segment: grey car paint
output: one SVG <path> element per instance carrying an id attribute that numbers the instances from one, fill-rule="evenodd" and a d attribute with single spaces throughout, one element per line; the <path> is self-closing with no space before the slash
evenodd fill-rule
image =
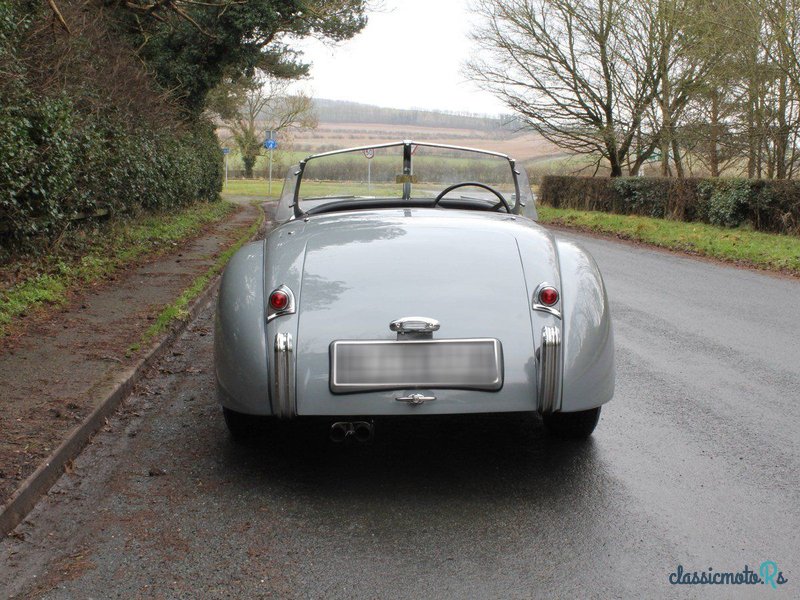
<path id="1" fill-rule="evenodd" d="M 569 412 L 599 406 L 613 396 L 613 338 L 603 282 L 591 258 L 576 245 L 557 241 L 552 233 L 530 220 L 516 215 L 439 208 L 435 209 L 391 209 L 329 213 L 287 222 L 273 230 L 264 242 L 263 263 L 256 244 L 242 248 L 226 270 L 220 294 L 215 341 L 217 373 L 223 405 L 242 413 L 273 415 L 270 384 L 275 378 L 270 342 L 279 333 L 289 333 L 295 341 L 295 395 L 298 415 L 403 414 L 437 414 L 536 410 L 536 354 L 543 325 L 564 326 L 564 380 L 561 410 Z M 409 389 L 334 396 L 328 388 L 328 345 L 335 339 L 395 339 L 388 326 L 391 320 L 415 313 L 441 321 L 440 337 L 496 337 L 503 343 L 505 380 L 501 391 L 427 390 L 438 399 L 419 407 L 394 401 Z M 280 285 L 291 287 L 299 304 L 297 313 L 278 317 L 265 326 L 265 296 Z M 561 289 L 564 319 L 531 309 L 533 289 L 545 280 Z"/>
<path id="2" fill-rule="evenodd" d="M 556 240 L 562 275 L 562 287 L 564 358 L 562 389 L 562 411 L 586 410 L 611 399 L 614 393 L 615 375 L 613 333 L 606 290 L 599 270 L 592 256 L 574 241 Z"/>
<path id="3" fill-rule="evenodd" d="M 450 211 L 442 219 L 445 209 L 392 209 L 386 210 L 322 215 L 306 223 L 300 237 L 306 241 L 306 255 L 300 295 L 300 324 L 297 334 L 297 406 L 299 415 L 398 414 L 432 414 L 535 410 L 535 386 L 534 349 L 531 333 L 532 313 L 514 231 L 517 218 L 504 215 L 476 218 L 476 212 Z M 409 315 L 423 315 L 440 321 L 441 328 L 432 338 L 498 338 L 502 341 L 504 360 L 504 386 L 497 392 L 463 390 L 415 390 L 438 398 L 420 407 L 398 402 L 394 398 L 414 393 L 415 388 L 334 396 L 328 388 L 328 349 L 331 341 L 341 339 L 372 340 L 393 340 L 398 336 L 388 328 L 391 321 Z"/>
<path id="4" fill-rule="evenodd" d="M 224 271 L 217 300 L 217 309 L 215 315 L 214 348 L 218 395 L 224 406 L 239 412 L 255 414 L 270 414 L 267 390 L 269 385 L 266 344 L 264 290 L 264 241 L 259 241 L 245 245 L 233 256 Z"/>
<path id="5" fill-rule="evenodd" d="M 220 402 L 227 408 L 247 414 L 262 415 L 292 415 L 415 415 L 543 410 L 543 402 L 537 397 L 538 363 L 544 326 L 557 329 L 561 339 L 561 375 L 553 411 L 574 412 L 599 406 L 612 398 L 614 389 L 613 335 L 607 298 L 602 278 L 590 254 L 574 243 L 558 240 L 554 234 L 536 223 L 536 207 L 525 172 L 509 159 L 518 192 L 511 206 L 513 214 L 438 207 L 346 210 L 309 215 L 303 212 L 331 200 L 303 198 L 299 212 L 294 205 L 301 164 L 289 168 L 275 215 L 277 226 L 262 243 L 241 248 L 226 270 L 219 296 L 215 330 L 215 360 Z M 344 394 L 330 391 L 329 346 L 335 340 L 396 340 L 388 326 L 393 320 L 414 315 L 438 320 L 442 326 L 433 339 L 497 338 L 503 346 L 503 386 L 497 391 L 454 389 L 419 389 L 375 390 Z M 279 286 L 288 286 L 295 296 L 297 311 L 266 321 L 266 298 Z M 561 299 L 551 312 L 534 309 L 534 292 L 543 282 L 559 288 Z M 419 406 L 395 401 L 413 392 L 436 398 Z M 290 348 L 290 353 L 275 354 L 273 347 Z M 278 380 L 288 368 L 288 383 Z"/>

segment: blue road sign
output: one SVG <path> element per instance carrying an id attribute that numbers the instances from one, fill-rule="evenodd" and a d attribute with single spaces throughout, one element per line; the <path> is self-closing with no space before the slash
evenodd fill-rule
<path id="1" fill-rule="evenodd" d="M 269 140 L 265 140 L 264 144 L 263 144 L 266 149 L 276 149 L 278 145 L 277 140 L 271 139 L 267 139 Z"/>
<path id="2" fill-rule="evenodd" d="M 230 153 L 230 148 L 222 148 L 222 153 L 226 155 Z"/>

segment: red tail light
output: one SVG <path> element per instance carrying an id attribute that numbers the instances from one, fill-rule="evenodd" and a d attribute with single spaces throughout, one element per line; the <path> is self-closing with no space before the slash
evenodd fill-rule
<path id="1" fill-rule="evenodd" d="M 287 293 L 281 290 L 276 290 L 271 293 L 269 298 L 269 302 L 270 306 L 273 310 L 281 310 L 287 307 L 289 303 L 289 297 Z"/>
<path id="2" fill-rule="evenodd" d="M 539 292 L 538 299 L 541 304 L 547 306 L 552 306 L 556 304 L 559 300 L 559 293 L 554 287 L 548 286 L 543 288 Z"/>

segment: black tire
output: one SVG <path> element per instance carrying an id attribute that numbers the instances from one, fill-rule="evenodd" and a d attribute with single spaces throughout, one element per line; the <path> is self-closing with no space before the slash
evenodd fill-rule
<path id="1" fill-rule="evenodd" d="M 258 425 L 260 421 L 259 417 L 237 412 L 227 408 L 223 407 L 223 414 L 226 425 L 233 440 L 239 442 L 244 442 L 252 440 L 258 429 Z"/>
<path id="2" fill-rule="evenodd" d="M 570 439 L 586 439 L 592 434 L 599 420 L 601 407 L 597 407 L 589 410 L 574 412 L 559 412 L 543 415 L 543 423 L 547 431 L 551 434 L 561 438 Z"/>

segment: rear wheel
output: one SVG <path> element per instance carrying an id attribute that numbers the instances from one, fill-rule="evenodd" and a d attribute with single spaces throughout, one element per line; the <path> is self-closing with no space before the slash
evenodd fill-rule
<path id="1" fill-rule="evenodd" d="M 225 422 L 231 436 L 235 441 L 240 442 L 247 441 L 253 438 L 260 420 L 255 416 L 237 412 L 224 407 L 222 408 Z"/>
<path id="2" fill-rule="evenodd" d="M 574 412 L 557 412 L 543 415 L 543 422 L 545 427 L 548 432 L 558 437 L 570 439 L 586 439 L 592 434 L 598 422 L 600 415 L 601 407 L 597 407 L 589 410 Z"/>

